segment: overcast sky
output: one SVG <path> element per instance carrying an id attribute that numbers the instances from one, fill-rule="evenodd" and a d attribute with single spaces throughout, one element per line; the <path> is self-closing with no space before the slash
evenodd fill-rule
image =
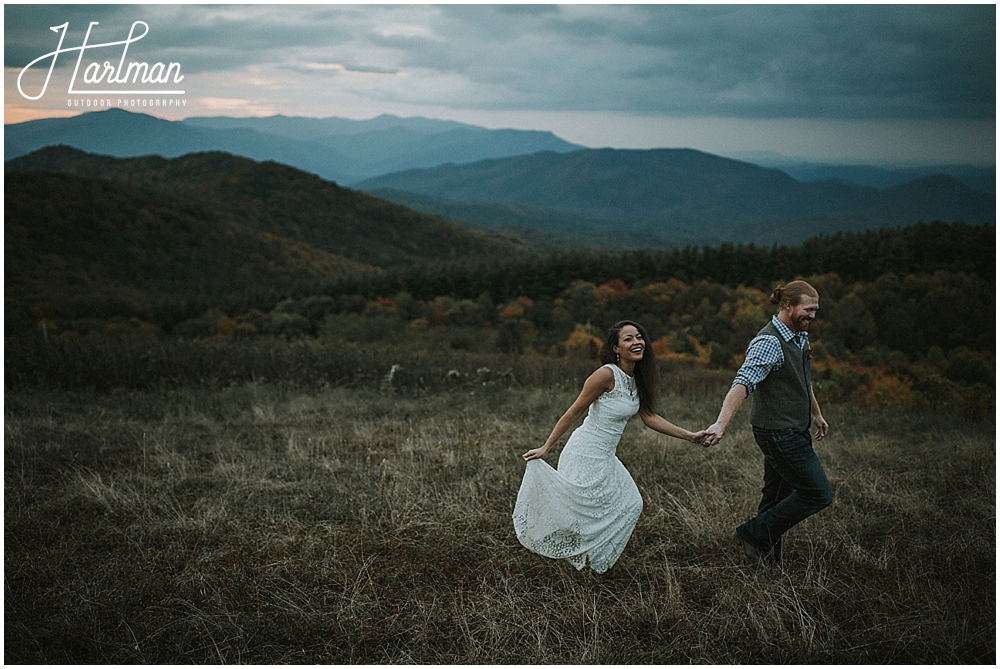
<path id="1" fill-rule="evenodd" d="M 950 5 L 296 5 L 5 5 L 4 10 L 5 123 L 81 112 L 70 104 L 93 97 L 67 94 L 78 51 L 61 54 L 44 96 L 33 102 L 18 93 L 17 78 L 28 63 L 55 49 L 60 35 L 49 28 L 70 22 L 62 48 L 79 47 L 90 22 L 96 21 L 88 44 L 125 40 L 134 21 L 147 22 L 149 34 L 129 46 L 128 61 L 180 63 L 185 107 L 142 111 L 166 118 L 286 114 L 316 117 L 370 118 L 383 113 L 449 119 L 486 126 L 550 130 L 566 140 L 589 146 L 627 148 L 690 147 L 728 156 L 757 150 L 828 162 L 992 164 L 995 160 L 996 8 L 991 5 Z M 75 86 L 82 88 L 87 63 L 120 62 L 122 46 L 86 51 Z M 52 59 L 44 59 L 24 74 L 21 87 L 28 96 L 39 94 Z"/>

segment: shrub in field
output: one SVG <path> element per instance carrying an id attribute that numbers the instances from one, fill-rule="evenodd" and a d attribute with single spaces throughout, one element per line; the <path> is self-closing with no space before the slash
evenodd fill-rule
<path id="1" fill-rule="evenodd" d="M 601 339 L 590 333 L 587 327 L 581 324 L 576 324 L 573 332 L 566 340 L 563 345 L 567 355 L 575 357 L 596 360 L 603 343 Z"/>
<path id="2" fill-rule="evenodd" d="M 172 328 L 171 333 L 176 337 L 181 337 L 190 339 L 211 337 L 217 334 L 218 322 L 226 315 L 217 309 L 211 309 L 199 318 L 185 320 L 177 324 Z"/>
<path id="3" fill-rule="evenodd" d="M 948 355 L 948 363 L 944 375 L 951 380 L 966 384 L 977 384 L 988 385 L 993 384 L 995 377 L 995 372 L 987 356 L 973 352 L 967 347 L 963 346 L 954 348 Z"/>
<path id="4" fill-rule="evenodd" d="M 300 338 L 312 334 L 313 330 L 313 323 L 307 318 L 298 314 L 282 312 L 273 312 L 263 328 L 263 333 L 280 336 L 286 338 Z"/>
<path id="5" fill-rule="evenodd" d="M 863 407 L 872 407 L 876 406 L 883 407 L 899 405 L 908 406 L 915 406 L 916 400 L 912 392 L 912 383 L 907 380 L 892 375 L 876 377 L 863 389 L 855 393 L 854 400 L 857 405 Z"/>

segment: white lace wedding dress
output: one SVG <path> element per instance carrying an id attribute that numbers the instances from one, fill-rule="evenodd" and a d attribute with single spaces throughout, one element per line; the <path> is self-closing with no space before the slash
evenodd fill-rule
<path id="1" fill-rule="evenodd" d="M 601 395 L 591 406 L 583 424 L 571 434 L 558 459 L 558 470 L 541 459 L 528 460 L 513 513 L 513 522 L 518 540 L 529 550 L 547 557 L 567 559 L 579 570 L 588 564 L 596 573 L 603 573 L 616 562 L 631 535 L 642 510 L 643 502 L 635 483 L 615 453 L 627 421 L 638 411 L 639 401 L 634 380 L 613 364 L 608 364 L 615 376 L 615 389 Z"/>

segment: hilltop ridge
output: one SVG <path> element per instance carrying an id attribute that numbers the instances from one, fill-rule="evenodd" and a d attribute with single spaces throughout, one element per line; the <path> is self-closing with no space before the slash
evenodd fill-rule
<path id="1" fill-rule="evenodd" d="M 960 220 L 973 224 L 995 221 L 995 198 L 974 190 L 947 175 L 928 176 L 885 190 L 832 181 L 803 183 L 781 171 L 689 149 L 620 150 L 604 149 L 558 154 L 550 152 L 382 175 L 359 183 L 357 187 L 389 199 L 407 201 L 425 212 L 440 212 L 475 203 L 479 209 L 468 220 L 485 226 L 505 217 L 504 210 L 514 206 L 535 208 L 535 215 L 524 224 L 551 233 L 539 212 L 550 211 L 553 219 L 570 214 L 592 220 L 593 225 L 617 229 L 627 236 L 647 235 L 650 246 L 735 242 L 774 243 L 797 243 L 816 235 L 842 231 L 855 232 L 935 220 Z M 416 200 L 413 195 L 437 200 Z"/>
<path id="2" fill-rule="evenodd" d="M 62 313 L 104 314 L 141 309 L 112 306 L 131 300 L 139 304 L 169 298 L 185 303 L 255 302 L 254 295 L 273 295 L 384 267 L 404 266 L 415 262 L 518 254 L 522 245 L 471 231 L 439 217 L 422 214 L 337 185 L 291 167 L 271 162 L 261 163 L 219 152 L 186 155 L 172 160 L 157 156 L 123 159 L 87 154 L 68 147 L 51 147 L 5 163 L 5 284 L 8 309 L 28 309 L 30 305 L 48 304 Z"/>

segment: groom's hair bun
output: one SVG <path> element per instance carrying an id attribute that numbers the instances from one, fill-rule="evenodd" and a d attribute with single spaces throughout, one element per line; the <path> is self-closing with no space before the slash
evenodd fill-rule
<path id="1" fill-rule="evenodd" d="M 800 303 L 803 295 L 818 298 L 819 296 L 818 291 L 808 283 L 800 280 L 790 282 L 786 285 L 775 288 L 770 297 L 770 302 L 776 305 L 780 305 L 787 301 L 794 306 Z"/>

